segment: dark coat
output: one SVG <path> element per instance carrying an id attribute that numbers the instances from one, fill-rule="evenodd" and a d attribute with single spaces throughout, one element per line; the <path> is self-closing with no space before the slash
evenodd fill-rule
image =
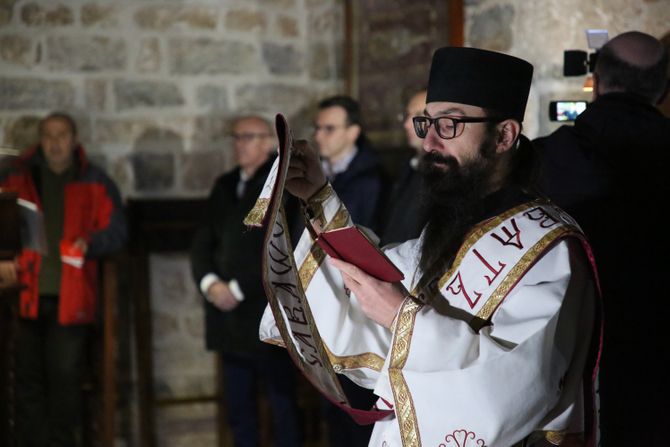
<path id="1" fill-rule="evenodd" d="M 642 426 L 659 429 L 659 416 L 667 411 L 668 385 L 667 373 L 654 366 L 670 360 L 665 342 L 668 288 L 662 279 L 666 277 L 670 244 L 665 215 L 666 202 L 670 188 L 668 173 L 670 166 L 670 119 L 663 117 L 658 110 L 632 96 L 617 93 L 604 95 L 590 105 L 577 119 L 574 126 L 563 126 L 549 136 L 535 141 L 542 156 L 541 190 L 551 199 L 575 217 L 591 241 L 599 268 L 603 293 L 604 319 L 604 347 L 601 368 L 601 404 L 605 438 L 610 430 Z M 621 445 L 631 445 L 620 439 Z"/>
<path id="2" fill-rule="evenodd" d="M 407 162 L 399 178 L 393 185 L 389 199 L 383 215 L 381 238 L 381 245 L 404 242 L 408 240 L 418 238 L 426 222 L 421 215 L 421 192 L 423 185 L 421 173 Z"/>
<path id="3" fill-rule="evenodd" d="M 381 164 L 378 156 L 371 150 L 360 146 L 358 152 L 349 165 L 346 171 L 338 174 L 331 180 L 331 184 L 338 196 L 346 207 L 355 223 L 376 230 L 378 229 L 380 205 L 383 186 L 383 178 Z"/>
<path id="4" fill-rule="evenodd" d="M 224 282 L 233 278 L 238 281 L 245 298 L 232 312 L 223 312 L 205 300 L 206 336 L 206 345 L 208 349 L 246 357 L 253 357 L 260 345 L 258 333 L 261 316 L 267 303 L 261 279 L 261 265 L 264 231 L 257 229 L 247 229 L 242 220 L 253 207 L 272 165 L 272 160 L 269 160 L 249 179 L 242 197 L 238 199 L 235 193 L 241 172 L 238 168 L 218 178 L 210 195 L 203 224 L 194 237 L 191 252 L 191 260 L 193 276 L 198 290 L 201 279 L 208 273 L 216 273 Z"/>

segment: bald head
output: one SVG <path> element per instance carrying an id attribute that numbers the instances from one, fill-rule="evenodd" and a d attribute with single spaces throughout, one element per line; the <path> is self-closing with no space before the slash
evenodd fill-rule
<path id="1" fill-rule="evenodd" d="M 663 54 L 664 48 L 660 41 L 653 37 L 647 34 L 635 31 L 631 31 L 618 35 L 607 43 L 604 47 L 609 47 L 616 56 L 622 60 L 634 66 L 641 68 L 648 68 L 658 63 L 661 59 Z"/>
<path id="2" fill-rule="evenodd" d="M 620 34 L 605 44 L 599 53 L 595 70 L 597 82 L 596 96 L 612 92 L 624 92 L 634 94 L 651 103 L 656 103 L 662 95 L 666 86 L 666 73 L 668 62 L 668 55 L 666 50 L 659 40 L 647 34 L 635 31 Z"/>

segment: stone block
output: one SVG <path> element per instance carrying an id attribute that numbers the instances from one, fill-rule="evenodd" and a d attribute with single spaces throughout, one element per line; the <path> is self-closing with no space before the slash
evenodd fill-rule
<path id="1" fill-rule="evenodd" d="M 117 145 L 126 149 L 135 145 L 142 134 L 149 129 L 157 127 L 153 120 L 140 118 L 134 118 L 132 119 L 97 119 L 94 124 L 95 128 L 96 142 L 100 144 L 113 145 Z"/>
<path id="2" fill-rule="evenodd" d="M 20 150 L 23 150 L 34 146 L 39 140 L 39 132 L 38 128 L 41 117 L 33 115 L 25 115 L 17 118 L 8 120 L 6 123 L 3 123 L 4 137 L 3 145 Z"/>
<path id="3" fill-rule="evenodd" d="M 236 89 L 236 102 L 239 108 L 252 111 L 261 112 L 266 112 L 270 114 L 281 112 L 288 116 L 297 111 L 311 100 L 309 92 L 305 87 L 274 83 L 260 85 L 248 84 L 240 86 Z"/>
<path id="4" fill-rule="evenodd" d="M 227 30 L 251 32 L 265 31 L 267 26 L 267 17 L 265 11 L 257 10 L 236 9 L 227 11 L 225 19 L 225 26 Z"/>
<path id="5" fill-rule="evenodd" d="M 258 3 L 263 8 L 275 8 L 279 10 L 283 10 L 296 7 L 296 0 L 259 0 Z"/>
<path id="6" fill-rule="evenodd" d="M 163 447 L 189 447 L 193 446 L 208 447 L 213 447 L 220 445 L 233 445 L 229 428 L 224 430 L 227 440 L 222 444 L 217 438 L 218 429 L 217 420 L 217 408 L 215 403 L 206 403 L 204 404 L 196 404 L 176 406 L 164 406 L 156 410 L 156 418 L 162 422 L 157 428 L 157 444 Z M 213 376 L 205 379 L 213 384 L 216 382 Z"/>
<path id="7" fill-rule="evenodd" d="M 276 21 L 276 27 L 278 32 L 280 36 L 285 37 L 296 37 L 300 34 L 299 30 L 299 26 L 297 21 L 294 17 L 282 15 L 278 15 Z"/>
<path id="8" fill-rule="evenodd" d="M 121 111 L 129 109 L 142 108 L 179 106 L 184 104 L 184 99 L 180 90 L 176 84 L 165 81 L 144 81 L 118 80 L 114 82 L 114 88 L 116 104 L 116 110 Z"/>
<path id="9" fill-rule="evenodd" d="M 199 107 L 205 108 L 211 111 L 226 112 L 230 111 L 228 96 L 228 91 L 226 87 L 213 85 L 203 85 L 198 87 L 196 95 L 197 103 Z"/>
<path id="10" fill-rule="evenodd" d="M 86 109 L 92 111 L 104 111 L 107 103 L 107 96 L 106 92 L 107 88 L 107 81 L 96 79 L 87 79 L 84 84 L 84 88 Z"/>
<path id="11" fill-rule="evenodd" d="M 329 34 L 342 35 L 343 25 L 343 12 L 341 7 L 334 7 L 316 11 L 311 11 L 308 16 L 308 31 L 310 35 L 321 36 Z"/>
<path id="12" fill-rule="evenodd" d="M 140 28 L 145 29 L 161 31 L 165 31 L 174 28 L 200 29 L 211 30 L 216 29 L 217 19 L 217 9 L 212 7 L 208 7 L 192 5 L 148 5 L 140 8 L 135 14 L 134 18 L 136 23 Z"/>
<path id="13" fill-rule="evenodd" d="M 0 59 L 6 62 L 17 65 L 26 66 L 30 66 L 32 61 L 31 40 L 26 37 L 19 35 L 11 35 L 6 35 L 0 36 Z"/>
<path id="14" fill-rule="evenodd" d="M 168 343 L 177 336 L 179 336 L 178 332 L 179 326 L 178 317 L 173 312 L 154 310 L 152 312 L 152 329 L 155 339 L 155 344 L 158 346 L 163 346 Z"/>
<path id="15" fill-rule="evenodd" d="M 127 50 L 125 41 L 120 38 L 98 37 L 85 38 L 70 36 L 61 36 L 47 40 L 47 60 L 49 68 L 57 70 L 81 72 L 108 70 L 123 70 L 127 64 Z"/>
<path id="16" fill-rule="evenodd" d="M 176 186 L 176 175 L 175 170 L 176 154 L 183 152 L 183 141 L 182 136 L 171 130 L 156 127 L 146 129 L 135 141 L 131 158 L 136 192 L 168 192 Z M 170 285 L 156 284 L 153 289 L 163 291 L 161 299 L 175 301 L 183 301 L 185 294 L 183 289 L 185 283 L 174 275 L 153 275 L 159 277 L 163 282 L 168 281 Z"/>
<path id="17" fill-rule="evenodd" d="M 39 3 L 31 2 L 24 4 L 21 8 L 21 18 L 23 23 L 28 26 L 64 26 L 71 25 L 74 21 L 72 10 L 63 4 Z"/>
<path id="18" fill-rule="evenodd" d="M 10 78 L 4 77 L 0 79 L 0 110 L 43 109 L 63 109 L 67 110 L 73 106 L 75 94 L 74 87 L 68 81 L 56 81 L 28 78 Z"/>
<path id="19" fill-rule="evenodd" d="M 472 46 L 496 51 L 505 52 L 509 51 L 513 42 L 513 31 L 514 29 L 512 25 L 515 13 L 514 7 L 510 4 L 506 5 L 497 5 L 471 17 L 471 24 L 468 33 L 470 42 Z"/>
<path id="20" fill-rule="evenodd" d="M 194 124 L 194 128 L 192 140 L 190 146 L 193 152 L 219 151 L 222 155 L 223 161 L 219 167 L 222 172 L 234 165 L 234 155 L 232 150 L 226 150 L 232 148 L 232 141 L 229 135 L 231 118 L 225 114 L 219 114 L 215 113 L 196 117 Z"/>
<path id="21" fill-rule="evenodd" d="M 309 62 L 308 60 L 309 68 L 310 78 L 316 80 L 326 80 L 330 78 L 332 73 L 332 66 L 330 60 L 330 53 L 328 45 L 322 42 L 317 42 L 310 44 L 309 53 Z"/>
<path id="22" fill-rule="evenodd" d="M 216 178 L 224 172 L 224 159 L 223 154 L 224 148 L 205 151 L 196 151 L 185 154 L 181 154 L 180 163 L 182 178 L 181 186 L 188 191 L 202 192 L 204 196 L 210 191 Z"/>
<path id="23" fill-rule="evenodd" d="M 13 9 L 16 2 L 15 0 L 0 0 L 0 26 L 2 26 L 10 23 L 12 19 L 13 15 Z"/>
<path id="24" fill-rule="evenodd" d="M 159 40 L 156 38 L 145 38 L 141 40 L 135 63 L 137 71 L 141 73 L 152 73 L 156 72 L 160 69 L 161 59 L 161 54 Z"/>
<path id="25" fill-rule="evenodd" d="M 205 323 L 204 316 L 201 312 L 200 314 L 194 314 L 186 316 L 183 319 L 185 329 L 187 334 L 196 339 L 204 340 L 205 334 Z M 199 295 L 197 299 L 204 300 Z"/>
<path id="26" fill-rule="evenodd" d="M 175 156 L 171 153 L 149 153 L 141 152 L 131 155 L 131 161 L 133 170 L 134 186 L 135 191 L 140 193 L 153 192 L 167 192 L 172 190 L 175 185 Z"/>
<path id="27" fill-rule="evenodd" d="M 222 74 L 226 73 L 241 74 L 256 73 L 262 67 L 256 50 L 253 45 L 240 42 L 216 40 L 205 38 L 197 39 L 172 39 L 169 46 L 170 60 L 170 72 L 174 74 L 188 75 L 209 74 Z"/>
<path id="28" fill-rule="evenodd" d="M 303 71 L 303 54 L 292 45 L 284 45 L 267 42 L 262 44 L 262 52 L 264 61 L 271 73 L 277 75 L 300 75 Z"/>
<path id="29" fill-rule="evenodd" d="M 119 25 L 118 9 L 113 5 L 97 3 L 89 3 L 84 5 L 83 5 L 80 12 L 82 25 L 86 27 L 107 28 L 113 28 Z"/>

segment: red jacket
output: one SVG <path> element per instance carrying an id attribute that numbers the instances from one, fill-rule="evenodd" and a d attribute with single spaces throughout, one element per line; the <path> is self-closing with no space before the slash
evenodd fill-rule
<path id="1" fill-rule="evenodd" d="M 98 268 L 96 258 L 120 248 L 126 240 L 126 227 L 119 193 L 113 182 L 99 169 L 88 162 L 83 148 L 79 146 L 74 150 L 76 172 L 74 180 L 66 184 L 64 192 L 64 218 L 62 239 L 73 242 L 80 237 L 87 241 L 88 247 L 83 267 L 79 268 L 63 263 L 59 299 L 59 323 L 63 325 L 92 323 L 96 316 L 97 276 Z M 17 192 L 20 198 L 35 203 L 40 211 L 42 207 L 40 192 L 40 166 L 45 162 L 40 149 L 36 147 L 23 155 L 8 174 L 0 177 L 0 187 Z M 27 286 L 20 294 L 20 313 L 23 318 L 37 319 L 39 302 L 38 278 L 42 255 L 31 249 L 24 249 L 19 257 L 19 282 Z"/>

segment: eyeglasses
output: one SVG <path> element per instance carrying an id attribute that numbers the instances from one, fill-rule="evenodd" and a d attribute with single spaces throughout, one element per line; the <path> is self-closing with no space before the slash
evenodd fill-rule
<path id="1" fill-rule="evenodd" d="M 433 123 L 439 137 L 443 139 L 452 139 L 461 135 L 464 129 L 466 123 L 498 122 L 503 121 L 499 118 L 495 117 L 451 117 L 445 116 L 433 118 L 424 116 L 418 116 L 413 118 L 413 124 L 416 135 L 420 138 L 425 138 L 429 129 Z"/>
<path id="2" fill-rule="evenodd" d="M 346 128 L 350 126 L 346 125 L 322 125 L 324 126 L 315 125 L 313 130 L 314 134 L 315 134 L 321 131 L 327 134 L 331 134 L 336 130 L 340 128 Z"/>
<path id="3" fill-rule="evenodd" d="M 244 142 L 244 143 L 249 142 L 257 138 L 264 138 L 269 136 L 269 134 L 265 133 L 231 133 L 230 135 L 235 141 L 239 141 Z"/>

